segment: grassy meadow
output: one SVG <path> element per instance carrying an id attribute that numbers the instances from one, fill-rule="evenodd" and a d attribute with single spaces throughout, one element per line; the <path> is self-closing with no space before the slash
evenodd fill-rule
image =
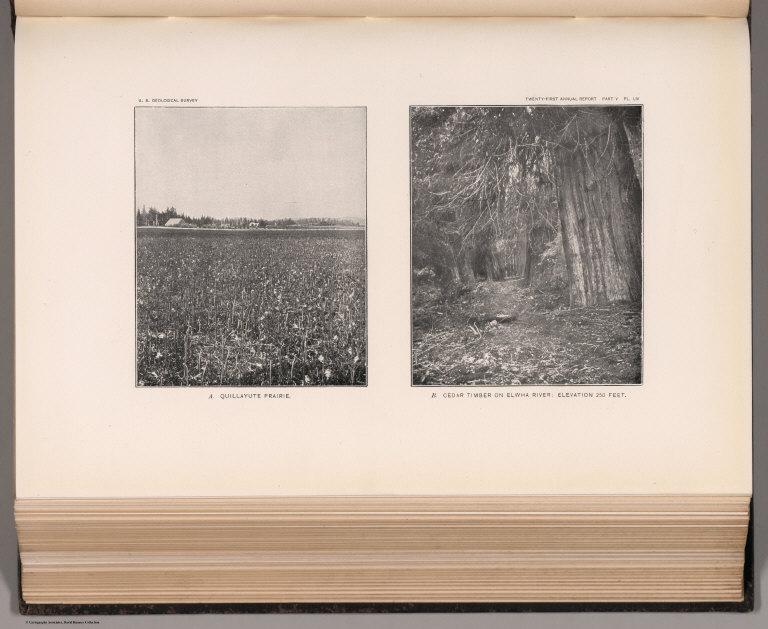
<path id="1" fill-rule="evenodd" d="M 367 380 L 365 238 L 364 230 L 325 229 L 305 230 L 227 230 L 139 228 L 137 239 L 137 385 L 142 386 L 192 386 L 365 385 Z"/>

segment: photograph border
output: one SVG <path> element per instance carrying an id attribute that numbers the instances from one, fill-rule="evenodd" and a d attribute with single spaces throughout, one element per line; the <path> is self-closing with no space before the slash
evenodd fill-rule
<path id="1" fill-rule="evenodd" d="M 645 208 L 646 190 L 645 186 L 646 158 L 645 105 L 642 101 L 635 104 L 568 104 L 558 105 L 549 103 L 541 104 L 514 104 L 504 105 L 470 104 L 408 105 L 408 161 L 409 203 L 409 331 L 410 345 L 408 375 L 410 388 L 415 389 L 448 388 L 484 389 L 542 387 L 642 387 L 645 380 L 645 312 L 646 308 L 645 245 Z M 636 383 L 594 383 L 572 384 L 541 383 L 525 384 L 484 384 L 480 385 L 464 384 L 414 384 L 413 379 L 414 348 L 413 301 L 413 166 L 412 162 L 413 148 L 413 110 L 425 107 L 446 108 L 493 108 L 493 109 L 530 107 L 535 108 L 616 107 L 640 107 L 642 154 L 643 164 L 641 186 L 641 276 L 642 282 L 640 340 L 640 381 Z"/>
<path id="2" fill-rule="evenodd" d="M 163 105 L 141 104 L 133 106 L 132 114 L 133 122 L 133 206 L 132 213 L 133 235 L 133 262 L 134 316 L 133 327 L 134 331 L 133 346 L 134 377 L 133 388 L 144 390 L 168 389 L 176 390 L 204 391 L 208 389 L 252 389 L 256 391 L 279 389 L 365 389 L 370 386 L 369 295 L 368 194 L 368 105 L 184 105 Z M 364 241 L 365 331 L 366 375 L 365 384 L 349 384 L 327 385 L 320 384 L 304 385 L 293 385 L 289 384 L 269 385 L 208 384 L 197 386 L 167 385 L 139 386 L 138 359 L 138 226 L 136 218 L 137 189 L 136 148 L 136 113 L 138 109 L 318 109 L 359 109 L 363 110 L 364 172 L 365 227 Z"/>

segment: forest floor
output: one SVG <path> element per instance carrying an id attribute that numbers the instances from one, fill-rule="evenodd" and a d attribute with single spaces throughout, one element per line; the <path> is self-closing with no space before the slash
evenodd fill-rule
<path id="1" fill-rule="evenodd" d="M 638 384 L 641 379 L 641 312 L 638 305 L 626 303 L 600 307 L 571 308 L 559 293 L 548 293 L 529 287 L 520 286 L 516 280 L 479 282 L 475 291 L 450 300 L 443 299 L 439 290 L 429 284 L 415 284 L 413 299 L 413 385 L 488 385 L 593 384 Z"/>

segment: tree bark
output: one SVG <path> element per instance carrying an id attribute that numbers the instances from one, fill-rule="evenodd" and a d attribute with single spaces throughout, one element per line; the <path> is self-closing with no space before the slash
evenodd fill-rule
<path id="1" fill-rule="evenodd" d="M 471 250 L 470 252 L 466 246 L 461 248 L 458 254 L 459 268 L 461 278 L 462 288 L 473 290 L 477 287 L 477 283 L 474 271 L 472 265 L 472 259 Z"/>
<path id="2" fill-rule="evenodd" d="M 514 241 L 506 236 L 505 238 L 496 238 L 488 245 L 484 268 L 487 278 L 493 280 L 503 280 L 513 274 Z"/>
<path id="3" fill-rule="evenodd" d="M 623 121 L 622 126 L 627 142 L 629 153 L 631 157 L 638 184 L 642 184 L 643 161 L 642 158 L 642 136 L 640 126 L 641 125 L 626 121 Z"/>
<path id="4" fill-rule="evenodd" d="M 530 240 L 531 222 L 530 217 L 527 211 L 521 210 L 516 219 L 516 228 L 514 234 L 514 244 L 512 265 L 513 271 L 513 275 L 521 281 L 523 285 L 529 285 L 531 276 L 531 244 Z"/>
<path id="5" fill-rule="evenodd" d="M 579 133 L 595 140 L 590 142 L 581 139 L 571 144 L 561 145 L 556 151 L 559 179 L 558 201 L 564 253 L 569 281 L 571 306 L 591 306 L 623 301 L 639 301 L 642 293 L 641 226 L 641 195 L 630 148 L 622 129 L 607 112 L 601 116 L 594 116 L 582 124 Z"/>

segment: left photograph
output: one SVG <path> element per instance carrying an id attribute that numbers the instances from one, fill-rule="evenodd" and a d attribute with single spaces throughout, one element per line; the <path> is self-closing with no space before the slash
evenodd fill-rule
<path id="1" fill-rule="evenodd" d="M 135 115 L 136 386 L 144 387 L 213 386 L 366 386 L 367 378 L 366 125 L 365 107 L 137 107 Z"/>

